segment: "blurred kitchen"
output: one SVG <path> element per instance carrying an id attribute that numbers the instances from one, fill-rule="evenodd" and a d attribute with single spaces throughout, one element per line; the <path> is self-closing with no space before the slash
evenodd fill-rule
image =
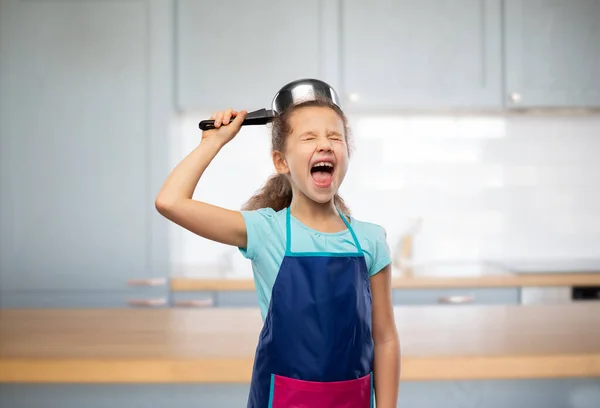
<path id="1" fill-rule="evenodd" d="M 393 295 L 402 349 L 402 378 L 398 407 L 479 407 L 600 408 L 600 15 L 600 0 L 234 0 L 224 1 L 192 0 L 0 0 L 0 407 L 244 407 L 260 319 L 250 263 L 235 249 L 203 239 L 167 222 L 154 208 L 154 199 L 168 172 L 200 142 L 199 121 L 222 109 L 269 109 L 274 93 L 289 81 L 310 76 L 330 83 L 340 95 L 351 126 L 354 150 L 341 193 L 357 218 L 384 225 L 394 261 Z M 221 151 L 204 175 L 194 197 L 236 210 L 272 174 L 268 126 L 249 126 Z"/>

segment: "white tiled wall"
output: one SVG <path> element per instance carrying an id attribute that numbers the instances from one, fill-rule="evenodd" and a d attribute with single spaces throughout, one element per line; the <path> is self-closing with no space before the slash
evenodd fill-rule
<path id="1" fill-rule="evenodd" d="M 341 191 L 356 217 L 381 224 L 387 229 L 390 246 L 394 249 L 398 240 L 417 218 L 423 220 L 415 239 L 414 262 L 532 259 L 600 258 L 600 116 L 557 116 L 547 115 L 525 116 L 449 116 L 350 117 L 355 147 L 349 171 Z M 201 181 L 194 197 L 231 208 L 238 208 L 271 173 L 268 130 L 262 127 L 246 127 L 217 157 Z M 219 263 L 222 255 L 233 251 L 227 247 L 207 241 L 173 226 L 173 265 L 198 265 Z M 197 122 L 208 115 L 198 114 L 183 117 L 173 135 L 173 165 L 197 145 L 200 135 Z M 249 265 L 233 249 L 236 275 L 250 275 Z M 198 274 L 193 268 L 185 272 L 173 272 L 180 274 Z"/>

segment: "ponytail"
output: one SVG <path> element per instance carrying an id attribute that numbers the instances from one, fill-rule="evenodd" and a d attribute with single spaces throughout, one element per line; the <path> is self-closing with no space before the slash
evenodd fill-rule
<path id="1" fill-rule="evenodd" d="M 242 210 L 256 210 L 262 208 L 271 208 L 276 211 L 279 211 L 289 206 L 292 200 L 292 189 L 290 183 L 284 174 L 275 174 L 270 177 L 260 191 L 255 194 L 246 202 L 242 208 Z"/>

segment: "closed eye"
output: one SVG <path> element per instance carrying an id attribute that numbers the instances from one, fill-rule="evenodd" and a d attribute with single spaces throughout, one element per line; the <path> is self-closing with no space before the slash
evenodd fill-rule
<path id="1" fill-rule="evenodd" d="M 313 140 L 318 136 L 313 132 L 309 132 L 311 131 L 307 132 L 306 132 L 300 135 L 300 139 L 303 140 Z"/>
<path id="2" fill-rule="evenodd" d="M 314 140 L 319 137 L 316 133 L 310 131 L 304 133 L 300 135 L 300 139 L 304 141 L 309 141 Z M 340 134 L 336 132 L 329 132 L 327 136 L 329 140 L 343 141 L 344 137 Z"/>
<path id="3" fill-rule="evenodd" d="M 316 139 L 316 137 L 311 135 L 308 135 L 304 137 L 300 140 L 307 141 L 311 141 Z"/>

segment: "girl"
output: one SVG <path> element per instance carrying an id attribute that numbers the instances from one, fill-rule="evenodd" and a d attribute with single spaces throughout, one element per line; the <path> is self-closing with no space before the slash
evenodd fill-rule
<path id="1" fill-rule="evenodd" d="M 247 112 L 229 109 L 214 113 L 215 129 L 204 131 L 199 145 L 169 175 L 156 199 L 156 208 L 163 216 L 194 233 L 211 240 L 238 247 L 243 255 L 251 261 L 264 325 L 257 346 L 247 408 L 372 408 L 376 399 L 378 408 L 396 407 L 399 384 L 399 342 L 394 321 L 390 285 L 390 256 L 384 228 L 354 219 L 337 192 L 347 172 L 349 149 L 347 120 L 340 108 L 330 100 L 317 99 L 292 106 L 276 117 L 272 125 L 272 158 L 276 171 L 261 190 L 247 202 L 242 211 L 233 211 L 192 199 L 193 192 L 204 171 L 217 154 L 239 131 Z"/>

